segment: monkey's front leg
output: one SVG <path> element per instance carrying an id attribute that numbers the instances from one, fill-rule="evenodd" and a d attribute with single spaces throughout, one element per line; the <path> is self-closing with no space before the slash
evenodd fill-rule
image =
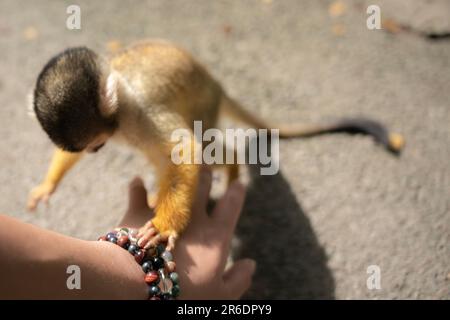
<path id="1" fill-rule="evenodd" d="M 51 195 L 56 189 L 59 183 L 64 176 L 66 172 L 70 170 L 75 163 L 82 157 L 82 153 L 73 153 L 67 152 L 57 148 L 54 152 L 51 163 L 46 176 L 42 183 L 38 186 L 32 189 L 29 195 L 27 206 L 28 210 L 32 211 L 35 209 L 40 201 L 48 202 L 48 200 Z"/>
<path id="2" fill-rule="evenodd" d="M 190 221 L 192 206 L 197 189 L 199 170 L 199 165 L 187 164 L 177 165 L 170 163 L 163 174 L 160 178 L 157 204 L 155 209 L 156 213 L 155 218 L 140 229 L 138 236 L 140 245 L 147 247 L 162 241 L 168 240 L 168 250 L 173 249 L 175 241 L 180 234 L 186 227 Z"/>

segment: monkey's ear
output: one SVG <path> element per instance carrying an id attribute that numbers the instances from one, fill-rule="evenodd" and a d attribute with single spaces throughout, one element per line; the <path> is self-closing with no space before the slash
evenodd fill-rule
<path id="1" fill-rule="evenodd" d="M 118 105 L 118 94 L 117 96 L 118 80 L 119 82 L 118 76 L 115 72 L 111 72 L 106 79 L 102 84 L 100 90 L 100 110 L 103 115 L 107 117 L 113 115 L 117 111 Z"/>
<path id="2" fill-rule="evenodd" d="M 34 93 L 35 92 L 31 91 L 27 94 L 27 114 L 31 117 L 36 118 L 36 115 L 34 109 Z"/>

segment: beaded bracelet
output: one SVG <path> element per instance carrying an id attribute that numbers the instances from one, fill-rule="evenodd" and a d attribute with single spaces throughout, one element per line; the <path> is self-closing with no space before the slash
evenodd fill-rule
<path id="1" fill-rule="evenodd" d="M 160 244 L 156 246 L 152 246 L 146 250 L 138 246 L 136 237 L 137 229 L 117 228 L 98 239 L 100 241 L 108 241 L 117 245 L 126 250 L 133 255 L 135 260 L 142 268 L 145 274 L 144 281 L 148 284 L 149 300 L 171 300 L 176 298 L 180 292 L 180 288 L 178 283 L 179 277 L 175 270 L 175 262 L 173 262 L 173 257 L 170 251 L 166 251 L 164 245 Z"/>

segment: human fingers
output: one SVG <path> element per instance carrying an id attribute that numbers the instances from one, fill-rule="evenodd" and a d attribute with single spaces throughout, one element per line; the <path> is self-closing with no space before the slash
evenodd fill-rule
<path id="1" fill-rule="evenodd" d="M 252 282 L 252 278 L 256 268 L 256 262 L 251 259 L 241 259 L 243 260 L 236 261 L 225 273 L 223 277 L 225 287 L 230 299 L 239 299 L 250 287 Z"/>
<path id="2" fill-rule="evenodd" d="M 200 170 L 199 179 L 196 196 L 194 202 L 192 213 L 192 220 L 203 220 L 206 216 L 206 208 L 209 198 L 212 182 L 212 173 L 210 169 L 206 166 L 202 166 Z M 191 224 L 196 225 L 195 221 Z"/>
<path id="3" fill-rule="evenodd" d="M 221 239 L 224 244 L 228 246 L 240 215 L 245 199 L 245 188 L 239 181 L 234 181 L 230 186 L 226 192 L 218 202 L 212 213 L 211 217 L 213 220 L 218 232 L 218 236 L 222 238 L 225 234 L 225 239 Z"/>
<path id="4" fill-rule="evenodd" d="M 139 177 L 135 177 L 131 182 L 129 185 L 129 196 L 128 211 L 134 211 L 138 210 L 149 209 L 147 199 L 147 191 L 141 178 Z"/>

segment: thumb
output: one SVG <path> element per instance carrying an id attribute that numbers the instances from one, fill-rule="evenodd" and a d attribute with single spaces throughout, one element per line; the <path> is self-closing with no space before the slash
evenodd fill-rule
<path id="1" fill-rule="evenodd" d="M 251 259 L 241 259 L 243 260 L 236 261 L 225 273 L 223 277 L 224 283 L 230 295 L 230 299 L 239 299 L 250 287 L 252 282 L 252 278 L 256 268 L 256 262 Z"/>
<path id="2" fill-rule="evenodd" d="M 138 210 L 147 209 L 148 207 L 147 196 L 147 192 L 144 186 L 142 179 L 139 177 L 135 177 L 131 183 L 129 185 L 129 200 L 128 211 L 132 212 Z"/>

